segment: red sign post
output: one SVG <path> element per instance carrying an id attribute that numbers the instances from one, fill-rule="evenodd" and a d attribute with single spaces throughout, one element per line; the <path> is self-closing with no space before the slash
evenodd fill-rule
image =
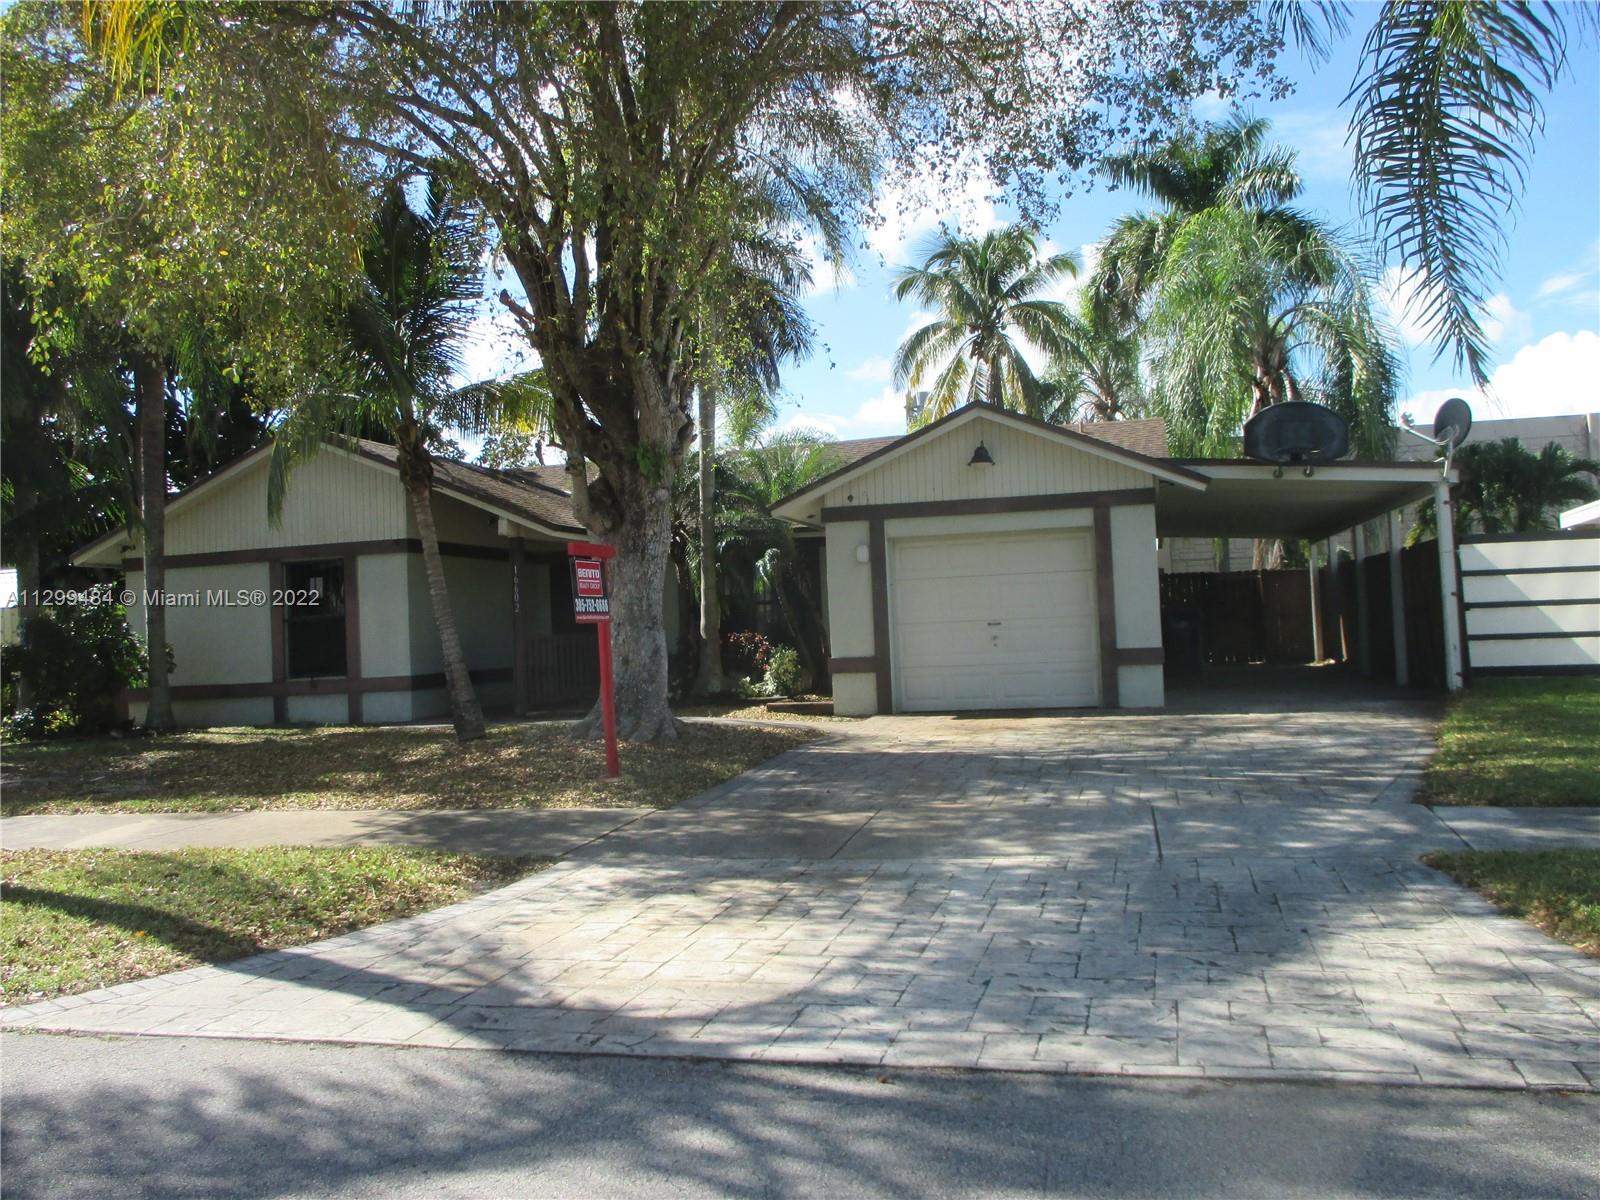
<path id="1" fill-rule="evenodd" d="M 602 723 L 606 747 L 606 778 L 616 779 L 620 774 L 616 732 L 609 591 L 605 562 L 615 556 L 615 548 L 601 543 L 569 542 L 568 551 L 571 562 L 575 621 L 593 624 L 597 625 Z"/>

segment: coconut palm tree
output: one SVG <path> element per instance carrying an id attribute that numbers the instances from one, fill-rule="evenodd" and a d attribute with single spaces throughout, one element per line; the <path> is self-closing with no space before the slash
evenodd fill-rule
<path id="1" fill-rule="evenodd" d="M 447 429 L 478 433 L 496 419 L 535 422 L 550 398 L 537 373 L 457 388 L 462 348 L 482 289 L 481 246 L 473 213 L 439 176 L 427 179 L 419 209 L 413 209 L 402 181 L 391 184 L 382 194 L 365 251 L 362 276 L 335 322 L 342 344 L 328 383 L 300 396 L 276 431 L 269 483 L 269 509 L 275 519 L 281 508 L 292 466 L 318 452 L 329 435 L 379 434 L 392 441 L 420 540 L 429 596 L 439 636 L 456 736 L 464 741 L 484 735 L 484 717 L 472 687 L 450 601 L 432 508 L 433 458 Z"/>
<path id="2" fill-rule="evenodd" d="M 1023 350 L 1045 355 L 1057 348 L 1070 313 L 1064 304 L 1042 297 L 1051 287 L 1078 274 L 1078 256 L 1064 252 L 1042 257 L 1038 234 L 1021 224 L 994 230 L 977 239 L 948 234 L 935 244 L 922 265 L 905 268 L 895 276 L 894 291 L 897 299 L 911 298 L 936 312 L 937 319 L 913 332 L 897 350 L 893 365 L 895 383 L 913 395 L 927 388 L 908 415 L 908 424 L 938 418 L 969 402 L 981 401 L 1040 417 L 1044 395 Z"/>
<path id="3" fill-rule="evenodd" d="M 1312 229 L 1303 241 L 1285 243 L 1289 233 L 1246 212 L 1215 207 L 1188 220 L 1163 259 L 1144 332 L 1152 354 L 1154 408 L 1166 421 L 1172 450 L 1180 455 L 1235 455 L 1242 423 L 1272 403 L 1307 399 L 1330 406 L 1348 421 L 1357 452 L 1383 458 L 1392 450 L 1391 415 L 1400 372 L 1392 333 L 1380 316 L 1366 273 L 1331 236 Z"/>
<path id="4" fill-rule="evenodd" d="M 1145 407 L 1144 383 L 1141 373 L 1140 341 L 1136 327 L 1122 324 L 1086 293 L 1078 311 L 1065 326 L 1043 385 L 1046 397 L 1041 416 L 1052 423 L 1120 420 L 1142 415 Z"/>

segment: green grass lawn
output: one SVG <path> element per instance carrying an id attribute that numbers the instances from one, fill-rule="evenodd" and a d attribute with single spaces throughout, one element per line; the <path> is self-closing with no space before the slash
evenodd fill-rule
<path id="1" fill-rule="evenodd" d="M 670 806 L 822 734 L 803 724 L 768 727 L 697 722 L 687 724 L 676 744 L 623 744 L 621 780 L 603 782 L 603 743 L 571 737 L 562 725 L 496 725 L 483 740 L 462 744 L 441 727 L 218 728 L 153 737 L 105 738 L 5 745 L 0 771 L 0 812 L 7 816 L 42 813 L 228 811 L 274 809 L 445 809 Z"/>
<path id="2" fill-rule="evenodd" d="M 99 850 L 0 852 L 0 1003 L 23 1003 L 303 943 L 448 904 L 530 873 L 546 860 L 446 853 L 382 847 L 334 848 L 275 847 L 259 849 L 192 849 L 170 852 Z"/>
<path id="3" fill-rule="evenodd" d="M 1512 806 L 1600 806 L 1600 679 L 1490 679 L 1477 682 L 1450 706 L 1440 732 L 1440 749 L 1425 774 L 1418 801 L 1429 804 Z"/>
<path id="4" fill-rule="evenodd" d="M 1507 913 L 1530 921 L 1546 933 L 1590 955 L 1600 956 L 1600 849 L 1559 849 L 1534 851 L 1474 851 L 1430 854 L 1423 859 L 1426 864 L 1449 874 L 1459 882 L 1475 889 Z"/>

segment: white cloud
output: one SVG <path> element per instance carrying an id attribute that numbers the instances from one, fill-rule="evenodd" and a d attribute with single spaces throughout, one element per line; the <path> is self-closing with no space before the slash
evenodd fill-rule
<path id="1" fill-rule="evenodd" d="M 904 393 L 887 384 L 879 393 L 862 403 L 849 423 L 856 436 L 868 436 L 904 433 L 906 428 L 906 413 Z"/>
<path id="2" fill-rule="evenodd" d="M 957 165 L 954 179 L 940 180 L 925 163 L 892 171 L 877 190 L 872 223 L 867 235 L 868 246 L 889 263 L 905 263 L 916 248 L 912 243 L 944 226 L 956 227 L 964 236 L 980 236 L 1002 224 L 994 202 L 999 189 L 976 161 Z"/>
<path id="3" fill-rule="evenodd" d="M 1385 269 L 1377 289 L 1377 294 L 1388 311 L 1389 318 L 1407 346 L 1418 346 L 1428 341 L 1429 334 L 1423 315 L 1423 284 L 1419 275 L 1397 266 L 1391 266 Z"/>
<path id="4" fill-rule="evenodd" d="M 892 363 L 890 358 L 883 356 L 874 356 L 869 358 L 844 373 L 848 379 L 876 383 L 888 382 L 892 376 Z"/>
<path id="5" fill-rule="evenodd" d="M 1559 274 L 1546 278 L 1540 285 L 1535 294 L 1535 299 L 1540 300 L 1559 295 L 1575 288 L 1581 284 L 1588 275 L 1584 272 Z"/>
<path id="6" fill-rule="evenodd" d="M 498 378 L 528 369 L 534 364 L 535 359 L 526 337 L 514 319 L 497 301 L 486 301 L 472 320 L 463 343 L 461 368 L 457 377 L 459 383 L 463 384 Z"/>
<path id="7" fill-rule="evenodd" d="M 812 281 L 808 293 L 813 296 L 829 291 L 838 292 L 854 287 L 857 281 L 853 272 L 845 262 L 827 259 L 822 242 L 814 233 L 801 236 L 797 244 L 808 265 Z"/>
<path id="8" fill-rule="evenodd" d="M 1490 344 L 1502 350 L 1524 344 L 1532 331 L 1531 319 L 1515 306 L 1505 293 L 1497 293 L 1486 302 L 1481 320 L 1482 329 Z"/>
<path id="9" fill-rule="evenodd" d="M 1600 412 L 1600 334 L 1585 329 L 1575 333 L 1557 332 L 1525 347 L 1491 373 L 1490 392 L 1460 389 L 1437 389 L 1415 394 L 1404 407 L 1419 421 L 1430 420 L 1438 404 L 1450 396 L 1462 395 L 1470 401 L 1478 418 L 1491 419 Z"/>
<path id="10" fill-rule="evenodd" d="M 826 415 L 801 412 L 795 414 L 778 426 L 778 433 L 805 433 L 829 439 L 840 437 L 841 426 L 838 418 Z"/>
<path id="11" fill-rule="evenodd" d="M 1377 289 L 1377 295 L 1388 311 L 1389 317 L 1407 346 L 1414 347 L 1428 343 L 1431 339 L 1425 314 L 1426 287 L 1419 274 L 1391 265 L 1384 272 Z M 1490 296 L 1479 319 L 1487 341 L 1502 352 L 1522 345 L 1532 333 L 1532 323 L 1528 315 L 1517 307 L 1504 292 Z"/>

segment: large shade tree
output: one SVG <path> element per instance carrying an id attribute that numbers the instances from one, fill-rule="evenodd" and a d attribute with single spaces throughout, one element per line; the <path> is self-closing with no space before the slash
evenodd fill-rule
<path id="1" fill-rule="evenodd" d="M 1016 223 L 974 238 L 951 234 L 941 238 L 922 263 L 897 272 L 893 292 L 898 300 L 912 299 L 935 312 L 934 319 L 911 333 L 897 350 L 893 362 L 894 379 L 915 399 L 908 407 L 908 421 L 913 424 L 944 416 L 960 406 L 979 401 L 1041 417 L 1046 395 L 1028 359 L 1028 351 L 1042 359 L 1060 346 L 1071 317 L 1065 304 L 1047 297 L 1061 282 L 1077 275 L 1080 260 L 1071 252 L 1044 253 L 1036 231 Z"/>
<path id="2" fill-rule="evenodd" d="M 281 107 L 263 103 L 220 63 L 189 54 L 164 61 L 160 76 L 121 77 L 85 45 L 77 6 L 19 3 L 0 16 L 0 75 L 6 80 L 4 121 L 0 121 L 0 233 L 34 295 L 64 298 L 36 309 L 31 354 L 42 362 L 92 328 L 128 366 L 134 395 L 138 504 L 133 514 L 142 532 L 145 637 L 150 646 L 146 726 L 157 731 L 173 726 L 165 640 L 165 507 L 168 488 L 167 421 L 171 384 L 225 370 L 279 383 L 295 376 L 302 362 L 303 312 L 314 311 L 354 253 L 348 234 L 350 161 Z M 324 85 L 312 78 L 303 99 L 314 104 Z"/>
<path id="3" fill-rule="evenodd" d="M 258 66 L 264 41 L 288 37 L 300 49 L 272 61 L 276 85 L 291 91 L 304 71 L 345 90 L 342 105 L 294 104 L 320 130 L 389 159 L 449 163 L 458 183 L 487 211 L 526 300 L 528 334 L 550 380 L 555 429 L 568 455 L 576 511 L 593 535 L 615 544 L 618 704 L 625 737 L 673 737 L 660 602 L 670 536 L 672 480 L 692 434 L 689 338 L 708 264 L 726 247 L 741 172 L 760 162 L 780 186 L 814 185 L 831 210 L 847 214 L 866 203 L 878 152 L 948 180 L 958 161 L 970 157 L 1035 210 L 1057 170 L 1083 168 L 1123 136 L 1170 125 L 1195 95 L 1245 80 L 1271 82 L 1288 10 L 1263 13 L 1237 4 L 1122 0 L 1090 6 L 1059 0 L 998 8 L 981 0 L 733 4 L 396 5 L 363 0 L 336 5 L 210 7 L 98 3 L 111 61 L 130 65 L 192 52 L 242 71 Z"/>

